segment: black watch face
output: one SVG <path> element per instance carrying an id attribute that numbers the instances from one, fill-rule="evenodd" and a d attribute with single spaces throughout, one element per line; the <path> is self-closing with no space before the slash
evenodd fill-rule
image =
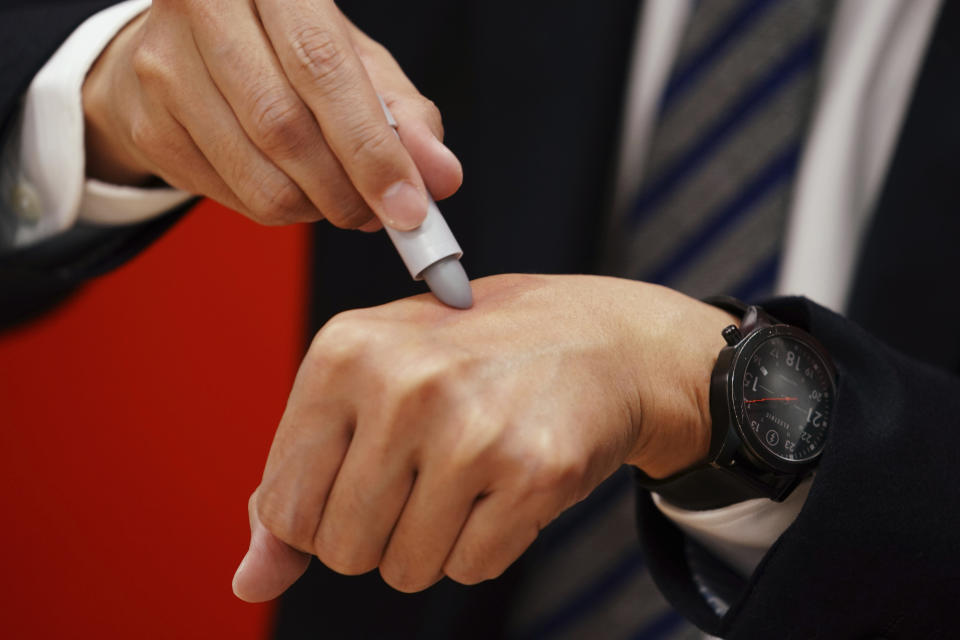
<path id="1" fill-rule="evenodd" d="M 830 370 L 818 353 L 805 343 L 788 336 L 773 336 L 761 342 L 750 355 L 743 377 L 743 414 L 747 420 L 744 426 L 752 430 L 760 444 L 773 455 L 790 462 L 804 462 L 815 458 L 821 451 L 824 445 L 834 402 L 834 385 Z"/>

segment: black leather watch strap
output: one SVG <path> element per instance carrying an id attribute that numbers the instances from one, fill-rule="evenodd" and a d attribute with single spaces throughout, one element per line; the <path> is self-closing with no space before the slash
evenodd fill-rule
<path id="1" fill-rule="evenodd" d="M 746 479 L 724 469 L 707 465 L 688 470 L 661 480 L 654 480 L 637 468 L 636 476 L 640 485 L 649 490 L 657 493 L 672 505 L 688 510 L 707 510 L 720 508 L 750 499 L 769 497 L 768 492 L 753 486 Z"/>

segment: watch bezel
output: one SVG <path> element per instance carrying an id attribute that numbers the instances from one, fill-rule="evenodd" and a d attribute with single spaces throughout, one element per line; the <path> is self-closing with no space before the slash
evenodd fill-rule
<path id="1" fill-rule="evenodd" d="M 780 337 L 796 341 L 807 347 L 816 355 L 824 369 L 828 378 L 835 407 L 835 401 L 837 393 L 836 370 L 822 345 L 808 333 L 791 325 L 776 324 L 756 329 L 734 346 L 727 348 L 732 350 L 732 366 L 727 367 L 725 378 L 725 394 L 730 421 L 737 431 L 745 454 L 755 462 L 783 474 L 800 474 L 816 466 L 825 445 L 821 446 L 818 452 L 812 456 L 803 460 L 788 460 L 770 451 L 760 442 L 760 438 L 748 426 L 743 388 L 743 379 L 751 357 L 758 346 L 769 339 Z"/>

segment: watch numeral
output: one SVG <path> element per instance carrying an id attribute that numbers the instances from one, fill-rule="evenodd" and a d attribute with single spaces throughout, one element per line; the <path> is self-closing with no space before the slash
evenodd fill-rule
<path id="1" fill-rule="evenodd" d="M 800 370 L 800 360 L 799 355 L 792 351 L 788 351 L 786 355 L 786 362 L 787 366 L 793 368 L 799 372 Z"/>
<path id="2" fill-rule="evenodd" d="M 820 412 L 815 410 L 811 407 L 808 411 L 807 422 L 812 424 L 814 427 L 818 427 L 822 426 L 824 415 Z"/>

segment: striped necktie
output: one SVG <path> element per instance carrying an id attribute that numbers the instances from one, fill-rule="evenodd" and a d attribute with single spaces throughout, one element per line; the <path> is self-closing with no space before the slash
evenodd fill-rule
<path id="1" fill-rule="evenodd" d="M 662 99 L 643 180 L 635 204 L 611 223 L 604 272 L 665 284 L 697 296 L 726 292 L 749 300 L 770 290 L 775 279 L 784 217 L 815 85 L 817 61 L 832 0 L 700 0 L 693 11 Z M 647 571 L 636 540 L 632 476 L 622 468 L 587 498 L 548 526 L 524 558 L 526 569 L 512 609 L 508 632 L 513 638 L 632 638 L 638 640 L 702 637 L 660 597 Z"/>
<path id="2" fill-rule="evenodd" d="M 806 125 L 816 88 L 816 66 L 831 2 L 827 0 L 702 0 L 695 10 L 664 93 L 641 187 L 633 206 L 613 222 L 605 256 L 605 270 L 611 274 L 663 284 L 697 297 L 725 292 L 749 300 L 771 292 L 776 277 L 785 218 Z"/>

